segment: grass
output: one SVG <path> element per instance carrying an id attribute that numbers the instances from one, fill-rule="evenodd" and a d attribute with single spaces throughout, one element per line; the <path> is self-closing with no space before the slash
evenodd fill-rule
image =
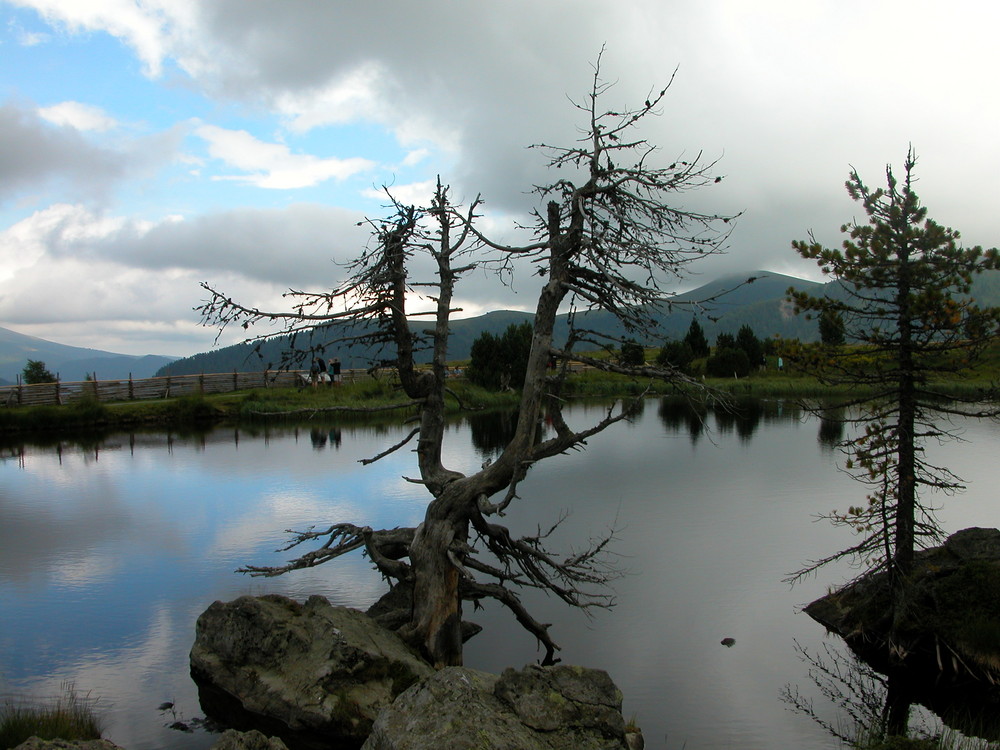
<path id="1" fill-rule="evenodd" d="M 24 700 L 6 700 L 0 710 L 0 750 L 15 747 L 33 736 L 48 740 L 59 738 L 66 740 L 92 740 L 101 738 L 102 722 L 95 709 L 95 700 L 78 694 L 72 684 L 65 684 L 62 695 L 55 699 L 35 703 Z"/>
<path id="2" fill-rule="evenodd" d="M 200 395 L 153 401 L 106 403 L 85 400 L 65 406 L 41 406 L 0 409 L 0 433 L 44 435 L 72 432 L 93 434 L 103 430 L 175 427 L 180 429 L 228 420 L 243 422 L 266 420 L 306 421 L 320 416 L 338 421 L 369 420 L 378 415 L 395 420 L 402 412 L 388 407 L 408 401 L 392 378 L 377 378 L 317 389 L 273 388 L 222 394 Z M 816 379 L 788 369 L 777 371 L 775 357 L 768 357 L 768 368 L 741 378 L 704 378 L 704 359 L 692 364 L 693 377 L 707 386 L 737 397 L 807 399 L 859 395 L 859 390 L 827 387 Z M 592 370 L 571 374 L 563 393 L 566 398 L 594 398 L 651 395 L 674 395 L 681 391 L 671 384 Z M 448 397 L 448 408 L 458 412 L 459 404 L 483 410 L 517 407 L 519 393 L 492 393 L 458 378 L 450 382 L 455 398 Z M 940 390 L 949 396 L 974 398 L 994 381 L 1000 381 L 1000 346 L 996 346 L 971 379 L 959 378 L 941 384 Z M 654 360 L 657 350 L 648 350 L 647 359 Z M 362 407 L 368 411 L 351 411 L 351 407 Z M 607 353 L 596 353 L 597 358 L 607 357 Z"/>

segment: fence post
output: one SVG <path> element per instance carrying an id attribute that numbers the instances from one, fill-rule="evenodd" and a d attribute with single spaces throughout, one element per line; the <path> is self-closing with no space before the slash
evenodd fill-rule
<path id="1" fill-rule="evenodd" d="M 199 392 L 202 396 L 204 393 L 204 374 L 203 372 L 199 374 L 198 386 L 199 388 Z"/>
<path id="2" fill-rule="evenodd" d="M 233 375 L 233 390 L 234 392 L 238 390 L 238 376 L 236 368 L 234 366 Z"/>
<path id="3" fill-rule="evenodd" d="M 56 376 L 55 387 L 55 399 L 56 405 L 62 405 L 61 399 L 60 388 L 60 376 L 57 372 Z"/>
<path id="4" fill-rule="evenodd" d="M 130 371 L 128 382 L 128 400 L 134 400 L 134 389 L 133 376 Z"/>
<path id="5" fill-rule="evenodd" d="M 22 378 L 19 373 L 17 376 L 17 383 L 18 405 L 20 405 L 23 403 L 23 389 Z"/>

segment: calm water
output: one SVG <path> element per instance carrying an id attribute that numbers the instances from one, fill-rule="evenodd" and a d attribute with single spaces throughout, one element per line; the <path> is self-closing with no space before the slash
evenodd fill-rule
<path id="1" fill-rule="evenodd" d="M 251 579 L 232 572 L 242 564 L 275 564 L 289 555 L 273 551 L 287 538 L 283 531 L 343 520 L 383 527 L 419 523 L 427 496 L 400 477 L 416 473 L 412 454 L 404 451 L 365 468 L 357 460 L 376 454 L 405 434 L 401 428 L 344 427 L 217 430 L 204 435 L 116 435 L 91 446 L 9 447 L 0 460 L 0 694 L 57 695 L 66 681 L 99 701 L 110 739 L 128 749 L 210 746 L 214 737 L 201 729 L 189 735 L 167 727 L 177 719 L 188 722 L 203 716 L 186 667 L 196 617 L 214 600 L 274 591 L 300 598 L 318 592 L 338 604 L 365 608 L 381 594 L 382 584 L 360 555 L 277 579 Z M 839 455 L 828 447 L 829 427 L 780 403 L 760 404 L 745 421 L 709 414 L 697 420 L 657 401 L 649 401 L 635 419 L 591 440 L 586 451 L 545 461 L 532 470 L 506 520 L 517 530 L 529 532 L 571 510 L 559 540 L 566 545 L 617 528 L 615 550 L 627 575 L 615 583 L 618 607 L 587 618 L 544 596 L 530 599 L 536 618 L 551 622 L 564 662 L 607 668 L 625 695 L 625 716 L 636 714 L 650 748 L 823 748 L 839 746 L 806 718 L 788 710 L 778 697 L 786 683 L 811 688 L 793 644 L 822 649 L 825 635 L 798 609 L 853 573 L 833 568 L 791 589 L 780 581 L 791 569 L 849 544 L 850 533 L 815 522 L 814 515 L 858 501 L 864 490 L 836 469 Z M 965 495 L 942 499 L 944 529 L 999 525 L 993 490 L 1000 428 L 991 424 L 963 424 L 967 442 L 934 449 L 933 458 L 954 468 L 971 485 Z M 494 671 L 539 659 L 535 643 L 504 611 L 467 612 L 487 630 L 467 645 L 468 665 Z M 447 463 L 462 472 L 477 468 L 504 434 L 502 419 L 455 423 L 446 439 Z M 600 407 L 578 407 L 570 417 L 580 425 L 599 416 Z M 723 637 L 736 638 L 733 649 L 719 645 Z M 157 711 L 163 702 L 174 702 L 173 711 Z"/>

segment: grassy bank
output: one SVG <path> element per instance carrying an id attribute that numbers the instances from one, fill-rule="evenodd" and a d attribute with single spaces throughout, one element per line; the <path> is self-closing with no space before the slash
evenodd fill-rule
<path id="1" fill-rule="evenodd" d="M 101 739 L 102 723 L 95 710 L 94 701 L 77 693 L 72 685 L 66 685 L 62 696 L 49 701 L 36 702 L 8 699 L 0 708 L 0 748 L 13 748 L 33 736 L 46 740 L 61 739 L 71 741 Z"/>
<path id="2" fill-rule="evenodd" d="M 191 428 L 223 422 L 243 423 L 268 420 L 307 421 L 320 417 L 339 421 L 368 420 L 378 417 L 396 419 L 414 406 L 398 406 L 409 402 L 393 381 L 383 378 L 315 389 L 274 388 L 160 400 L 105 403 L 84 400 L 63 406 L 20 407 L 0 409 L 0 435 L 32 434 L 37 435 L 147 428 Z M 773 368 L 742 378 L 709 378 L 699 380 L 707 387 L 738 397 L 799 399 L 834 398 L 859 395 L 858 391 L 832 388 L 806 376 Z M 590 370 L 571 375 L 564 394 L 570 398 L 607 398 L 642 395 L 674 395 L 682 392 L 667 383 Z M 450 384 L 453 394 L 448 406 L 457 413 L 461 408 L 488 409 L 513 408 L 518 404 L 518 392 L 494 393 L 457 378 Z M 979 379 L 942 383 L 941 390 L 949 395 L 975 398 L 990 382 L 987 372 Z"/>

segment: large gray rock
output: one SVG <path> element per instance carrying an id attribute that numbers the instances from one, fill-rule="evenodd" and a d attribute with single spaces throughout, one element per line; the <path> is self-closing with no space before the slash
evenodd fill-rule
<path id="1" fill-rule="evenodd" d="M 408 690 L 379 715 L 362 750 L 442 750 L 448 748 L 475 748 L 484 750 L 626 750 L 625 723 L 621 713 L 622 694 L 604 671 L 568 666 L 542 667 L 529 666 L 519 671 L 509 669 L 499 676 L 461 667 L 447 667 Z"/>
<path id="2" fill-rule="evenodd" d="M 210 750 L 288 750 L 284 742 L 276 737 L 269 737 L 256 730 L 252 730 L 248 732 L 242 732 L 232 729 L 227 729 L 222 735 L 220 739 L 211 746 Z"/>
<path id="3" fill-rule="evenodd" d="M 942 545 L 919 551 L 905 586 L 894 592 L 886 573 L 870 574 L 809 604 L 804 611 L 835 634 L 839 634 L 857 655 L 880 673 L 899 675 L 911 699 L 929 708 L 951 727 L 976 736 L 1000 739 L 1000 530 L 988 528 L 969 528 L 949 536 Z"/>
<path id="4" fill-rule="evenodd" d="M 360 611 L 332 606 L 324 597 L 312 596 L 303 605 L 280 595 L 245 596 L 228 603 L 215 602 L 197 620 L 195 642 L 190 655 L 192 674 L 203 688 L 234 700 L 242 710 L 240 725 L 259 726 L 270 734 L 298 737 L 323 737 L 324 741 L 357 747 L 364 741 L 380 711 L 412 684 L 434 672 L 395 633 L 381 627 Z"/>

